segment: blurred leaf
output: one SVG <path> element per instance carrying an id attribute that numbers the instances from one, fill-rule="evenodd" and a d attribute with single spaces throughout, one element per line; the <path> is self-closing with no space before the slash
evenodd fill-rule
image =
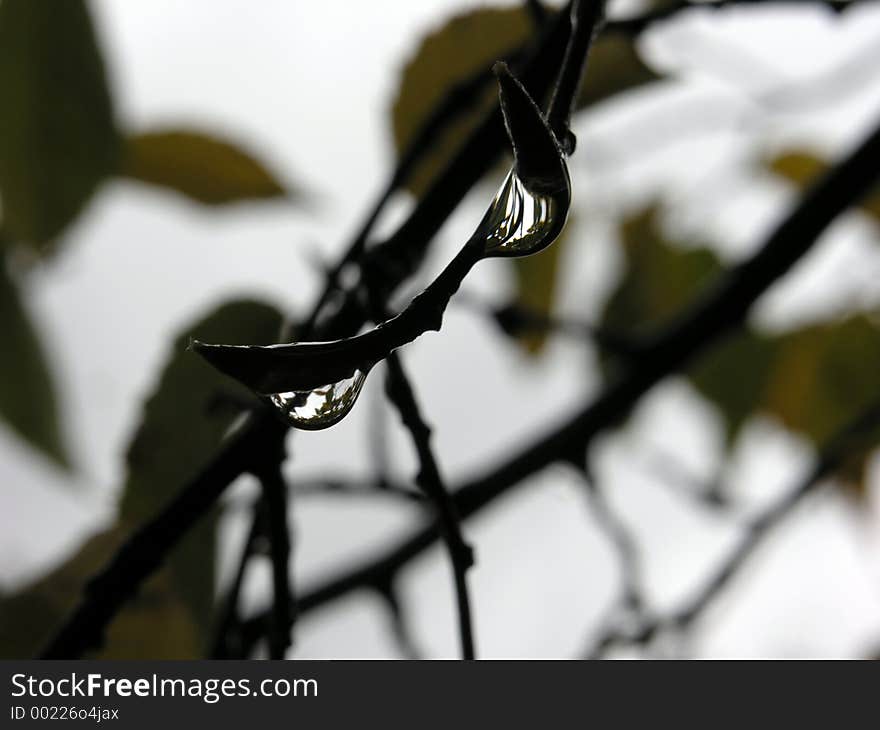
<path id="1" fill-rule="evenodd" d="M 119 526 L 88 538 L 61 566 L 12 595 L 0 595 L 0 657 L 7 659 L 31 658 L 41 649 L 80 599 L 85 582 L 100 569 L 121 543 L 125 530 Z M 198 656 L 197 631 L 190 613 L 180 599 L 168 590 L 168 575 L 163 571 L 149 581 L 110 626 L 106 639 L 106 649 L 99 654 L 100 658 L 132 659 L 136 658 L 167 659 Z"/>
<path id="2" fill-rule="evenodd" d="M 618 331 L 638 335 L 640 331 L 660 324 L 681 311 L 703 287 L 719 273 L 721 265 L 715 254 L 706 249 L 686 249 L 669 241 L 660 229 L 658 218 L 659 210 L 657 206 L 650 206 L 623 221 L 621 225 L 620 237 L 624 255 L 624 275 L 606 304 L 601 327 L 610 332 Z"/>
<path id="3" fill-rule="evenodd" d="M 880 329 L 865 315 L 854 315 L 842 320 L 812 325 L 788 333 L 767 335 L 750 328 L 728 337 L 699 358 L 686 374 L 699 392 L 717 407 L 724 423 L 728 441 L 731 445 L 748 418 L 759 413 L 775 418 L 788 429 L 808 439 L 817 448 L 822 448 L 846 423 L 880 399 Z M 625 253 L 625 273 L 606 306 L 602 328 L 626 335 L 663 324 L 686 308 L 703 287 L 720 273 L 722 267 L 712 251 L 685 249 L 669 241 L 659 229 L 656 207 L 651 207 L 623 222 L 621 239 Z M 857 449 L 839 474 L 849 486 L 863 490 L 864 463 L 871 449 Z"/>
<path id="4" fill-rule="evenodd" d="M 527 38 L 532 26 L 528 14 L 521 7 L 508 8 L 481 8 L 454 16 L 444 25 L 425 36 L 415 54 L 403 69 L 397 96 L 391 110 L 395 145 L 399 155 L 414 138 L 433 110 L 452 90 L 455 86 L 483 70 L 488 70 L 495 61 L 506 56 Z M 443 135 L 435 141 L 434 147 L 410 177 L 406 187 L 416 195 L 421 195 L 443 164 L 454 152 L 478 122 L 483 109 L 495 100 L 495 79 L 487 74 L 482 93 L 475 94 L 475 101 L 447 126 Z"/>
<path id="5" fill-rule="evenodd" d="M 0 260 L 0 327 L 4 334 L 4 352 L 0 362 L 0 417 L 22 438 L 62 467 L 69 467 L 68 458 L 61 434 L 54 384 L 37 335 L 19 298 L 19 292 L 2 260 Z"/>
<path id="6" fill-rule="evenodd" d="M 38 651 L 78 601 L 87 581 L 104 565 L 130 532 L 129 528 L 151 518 L 173 495 L 173 491 L 192 477 L 207 462 L 241 410 L 236 405 L 223 401 L 224 393 L 238 399 L 248 396 L 245 390 L 220 375 L 187 349 L 190 336 L 257 344 L 275 341 L 282 319 L 273 307 L 252 301 L 244 300 L 229 302 L 188 328 L 175 341 L 170 358 L 155 390 L 145 403 L 143 419 L 130 445 L 127 456 L 128 473 L 124 488 L 118 525 L 87 540 L 60 566 L 12 595 L 0 596 L 0 657 L 27 657 Z M 216 512 L 202 521 L 111 623 L 100 658 L 184 659 L 200 657 L 210 629 L 214 587 Z"/>
<path id="7" fill-rule="evenodd" d="M 771 171 L 795 184 L 798 188 L 803 189 L 828 170 L 829 164 L 809 151 L 793 150 L 781 154 L 770 160 L 766 164 Z M 867 196 L 861 201 L 860 208 L 876 222 L 880 223 L 880 186 Z"/>
<path id="8" fill-rule="evenodd" d="M 659 75 L 645 65 L 638 54 L 632 37 L 619 33 L 602 33 L 596 40 L 590 53 L 587 69 L 577 101 L 577 109 L 583 109 L 618 94 L 661 79 Z"/>
<path id="9" fill-rule="evenodd" d="M 396 151 L 401 154 L 426 122 L 438 104 L 463 82 L 475 78 L 483 69 L 487 72 L 481 93 L 473 94 L 472 102 L 448 124 L 425 159 L 414 171 L 407 183 L 407 189 L 419 196 L 478 122 L 486 107 L 497 99 L 495 80 L 488 72 L 494 61 L 505 57 L 528 40 L 534 32 L 527 10 L 520 4 L 509 8 L 479 8 L 454 16 L 443 26 L 426 35 L 416 52 L 403 70 L 397 95 L 391 112 Z M 581 108 L 658 78 L 638 57 L 631 39 L 618 34 L 603 34 L 596 41 L 579 100 Z"/>
<path id="10" fill-rule="evenodd" d="M 788 429 L 805 437 L 817 448 L 821 448 L 848 422 L 880 399 L 880 373 L 876 365 L 880 360 L 880 330 L 864 315 L 854 315 L 840 321 L 818 324 L 780 335 L 763 335 L 750 331 L 737 335 L 720 349 L 713 351 L 698 363 L 691 376 L 696 387 L 720 408 L 732 440 L 748 413 L 762 413 L 776 418 Z M 841 475 L 847 485 L 859 491 L 864 488 L 864 467 L 870 450 L 861 449 L 850 455 Z"/>
<path id="11" fill-rule="evenodd" d="M 193 200 L 208 205 L 219 205 L 249 200 L 270 199 L 286 196 L 285 189 L 261 163 L 235 145 L 193 130 L 163 130 L 129 137 L 126 141 L 122 174 L 126 176 L 153 185 L 172 190 Z"/>
<path id="12" fill-rule="evenodd" d="M 515 303 L 526 311 L 548 316 L 553 313 L 559 276 L 560 260 L 565 256 L 564 251 L 573 222 L 571 215 L 566 227 L 553 245 L 536 255 L 510 259 L 514 273 L 516 285 Z M 547 339 L 547 332 L 528 331 L 519 335 L 517 340 L 526 352 L 531 355 L 538 355 L 542 351 Z"/>
<path id="13" fill-rule="evenodd" d="M 213 455 L 226 432 L 241 412 L 229 400 L 251 398 L 247 391 L 219 373 L 187 349 L 191 336 L 207 341 L 264 344 L 274 342 L 279 334 L 282 318 L 277 310 L 265 304 L 243 300 L 225 304 L 200 321 L 184 328 L 174 344 L 171 356 L 152 395 L 146 401 L 141 423 L 133 437 L 127 452 L 128 475 L 124 487 L 120 516 L 128 523 L 138 524 L 151 517 L 173 496 L 173 492 L 193 477 Z M 216 514 L 199 524 L 175 551 L 169 563 L 170 581 L 174 594 L 182 599 L 205 639 L 209 629 L 214 592 L 215 542 Z"/>
<path id="14" fill-rule="evenodd" d="M 0 196 L 3 202 L 4 227 L 15 242 L 41 250 L 76 217 L 102 179 L 114 170 L 118 157 L 118 143 L 103 63 L 86 5 L 80 0 L 53 2 L 46 0 L 4 0 L 0 5 Z"/>
<path id="15" fill-rule="evenodd" d="M 731 446 L 748 419 L 760 409 L 761 396 L 766 386 L 767 375 L 779 350 L 772 338 L 749 331 L 743 334 L 736 334 L 722 341 L 701 357 L 688 373 L 694 386 L 717 407 L 723 420 L 727 445 Z"/>

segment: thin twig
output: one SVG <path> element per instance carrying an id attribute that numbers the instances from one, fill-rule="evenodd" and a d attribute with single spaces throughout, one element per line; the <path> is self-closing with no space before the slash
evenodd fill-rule
<path id="1" fill-rule="evenodd" d="M 695 302 L 681 318 L 656 335 L 646 355 L 618 380 L 609 385 L 599 398 L 559 426 L 519 451 L 487 474 L 460 487 L 453 496 L 462 518 L 469 517 L 530 476 L 557 461 L 565 459 L 578 448 L 586 448 L 595 436 L 624 417 L 641 396 L 667 375 L 676 371 L 742 323 L 753 303 L 810 250 L 820 235 L 835 218 L 870 190 L 880 174 L 880 129 L 879 125 L 839 164 L 835 167 L 806 194 L 751 258 L 725 275 L 720 285 L 708 296 Z M 433 544 L 438 537 L 436 527 L 430 525 L 416 531 L 376 557 L 327 580 L 301 596 L 300 607 L 303 613 L 338 598 L 359 587 L 374 584 L 381 576 L 398 570 Z"/>
<path id="2" fill-rule="evenodd" d="M 290 577 L 290 537 L 288 523 L 288 491 L 279 460 L 262 465 L 257 476 L 261 483 L 266 511 L 266 521 L 272 565 L 273 591 L 272 619 L 269 624 L 269 641 L 270 659 L 283 659 L 292 642 L 291 633 L 295 617 L 296 605 Z"/>
<path id="3" fill-rule="evenodd" d="M 357 261 L 361 266 L 362 278 L 371 280 L 378 288 L 378 274 L 383 279 L 381 288 L 390 293 L 414 269 L 414 263 L 434 233 L 434 220 L 442 221 L 500 154 L 505 137 L 500 110 L 497 106 L 489 113 L 430 188 L 412 214 L 378 252 L 370 252 L 365 261 L 359 261 L 374 225 L 395 190 L 400 187 L 446 125 L 459 115 L 483 83 L 491 77 L 491 69 L 486 69 L 452 90 L 429 117 L 399 160 L 397 166 L 338 263 L 329 270 L 325 286 L 304 324 L 298 328 L 297 337 L 309 337 L 318 331 L 328 339 L 355 331 L 364 323 L 364 314 L 356 297 L 349 297 L 331 321 L 320 330 L 319 316 L 332 293 L 337 290 L 339 276 L 346 265 Z M 561 58 L 560 41 L 568 31 L 567 19 L 563 14 L 543 32 L 531 57 L 526 52 L 527 46 L 510 52 L 507 56 L 509 60 L 523 59 L 524 80 L 540 97 L 549 86 L 555 66 Z M 228 604 L 237 605 L 238 584 L 232 584 L 233 594 L 225 598 Z M 239 572 L 251 554 L 245 550 L 240 557 Z M 406 248 L 398 245 L 397 241 L 404 241 Z M 393 263 L 404 259 L 408 264 Z"/>
<path id="4" fill-rule="evenodd" d="M 421 654 L 409 630 L 400 597 L 392 576 L 388 580 L 374 587 L 386 606 L 391 626 L 391 633 L 402 656 L 406 659 L 421 659 Z"/>
<path id="5" fill-rule="evenodd" d="M 496 472 L 471 484 L 472 489 L 455 496 L 463 517 L 474 513 L 526 476 L 549 464 L 574 441 L 586 443 L 603 428 L 621 417 L 647 389 L 741 322 L 754 300 L 809 250 L 816 237 L 845 208 L 864 194 L 880 169 L 880 129 L 807 197 L 754 259 L 753 269 L 743 268 L 720 293 L 691 309 L 688 319 L 672 327 L 654 342 L 653 354 L 611 386 L 599 400 L 501 466 Z M 160 566 L 168 552 L 212 505 L 235 478 L 252 467 L 251 460 L 266 438 L 287 429 L 265 416 L 252 416 L 222 447 L 204 469 L 185 485 L 158 515 L 135 532 L 87 587 L 82 601 L 42 653 L 47 658 L 73 658 L 101 644 L 104 629 L 145 578 Z M 499 153 L 503 134 L 498 116 L 494 127 L 480 126 L 405 223 L 384 246 L 371 251 L 373 264 L 386 275 L 388 292 L 407 277 L 441 223 Z M 347 592 L 350 586 L 363 585 L 362 576 L 403 564 L 436 541 L 436 528 L 430 525 L 375 561 L 326 583 L 319 593 L 300 598 L 304 611 L 307 597 L 312 605 Z M 559 40 L 567 31 L 566 24 L 553 19 L 523 77 L 533 97 L 540 98 L 558 64 Z M 357 330 L 357 318 L 350 309 L 336 316 L 326 332 Z"/>
<path id="6" fill-rule="evenodd" d="M 599 636 L 588 655 L 600 656 L 613 646 L 621 644 L 645 644 L 664 630 L 684 631 L 691 628 L 707 611 L 780 523 L 792 514 L 805 497 L 812 493 L 831 476 L 854 451 L 863 453 L 878 442 L 877 428 L 880 423 L 880 403 L 875 403 L 844 426 L 823 448 L 809 474 L 798 484 L 750 522 L 739 541 L 718 564 L 692 598 L 667 615 L 647 620 L 631 631 L 611 630 Z"/>
<path id="7" fill-rule="evenodd" d="M 576 340 L 595 343 L 604 353 L 623 359 L 637 358 L 641 352 L 639 341 L 617 333 L 586 321 L 541 312 L 516 302 L 494 307 L 480 301 L 468 293 L 463 292 L 453 301 L 458 305 L 463 305 L 489 316 L 502 332 L 513 339 L 528 334 L 557 334 Z"/>
<path id="8" fill-rule="evenodd" d="M 241 653 L 241 648 L 232 646 L 233 639 L 238 636 L 237 627 L 239 620 L 239 598 L 244 581 L 246 570 L 248 564 L 246 560 L 241 560 L 238 565 L 232 581 L 228 590 L 223 599 L 219 601 L 221 609 L 218 613 L 211 644 L 208 651 L 208 656 L 214 659 L 226 659 Z M 252 508 L 252 520 L 242 550 L 243 555 L 251 555 L 257 540 L 262 531 L 265 514 L 264 502 L 261 498 Z"/>
<path id="9" fill-rule="evenodd" d="M 614 549 L 618 560 L 621 579 L 621 588 L 618 608 L 626 612 L 640 614 L 644 604 L 642 593 L 642 571 L 641 558 L 637 542 L 626 525 L 616 513 L 609 501 L 605 491 L 599 483 L 593 470 L 581 467 L 580 471 L 583 477 L 586 494 L 594 517 L 605 533 Z"/>
<path id="10" fill-rule="evenodd" d="M 386 361 L 388 370 L 387 387 L 389 397 L 398 409 L 401 419 L 411 435 L 420 463 L 416 481 L 436 507 L 438 527 L 448 550 L 454 577 L 462 655 L 464 659 L 475 659 L 475 654 L 470 603 L 466 577 L 467 572 L 474 562 L 473 552 L 462 536 L 458 511 L 446 488 L 430 443 L 430 429 L 422 417 L 410 383 L 397 353 L 392 353 Z"/>
<path id="11" fill-rule="evenodd" d="M 570 9 L 572 30 L 563 61 L 562 70 L 555 86 L 553 95 L 546 116 L 548 124 L 569 154 L 573 153 L 574 145 L 573 138 L 568 126 L 581 84 L 591 44 L 598 31 L 604 16 L 605 0 L 576 0 Z"/>

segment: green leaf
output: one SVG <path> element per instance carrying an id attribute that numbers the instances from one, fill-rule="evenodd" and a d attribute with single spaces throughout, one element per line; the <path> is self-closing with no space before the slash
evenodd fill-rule
<path id="1" fill-rule="evenodd" d="M 671 242 L 660 229 L 658 206 L 652 205 L 624 220 L 621 225 L 620 235 L 625 261 L 624 275 L 606 304 L 601 326 L 611 332 L 619 331 L 637 335 L 643 330 L 652 329 L 680 312 L 706 284 L 710 282 L 722 268 L 717 256 L 707 249 L 683 248 Z"/>
<path id="2" fill-rule="evenodd" d="M 528 40 L 535 32 L 527 12 L 520 4 L 510 8 L 480 8 L 453 16 L 441 27 L 427 34 L 403 71 L 391 114 L 395 147 L 399 155 L 403 152 L 429 118 L 435 107 L 459 85 L 486 70 L 485 82 L 480 93 L 473 94 L 473 102 L 446 125 L 431 151 L 414 171 L 407 182 L 407 188 L 418 197 L 436 175 L 445 161 L 455 152 L 478 122 L 485 109 L 497 99 L 496 85 L 489 70 L 494 62 L 507 56 Z M 598 36 L 578 102 L 582 108 L 658 78 L 638 57 L 631 39 L 622 35 L 606 33 Z"/>
<path id="3" fill-rule="evenodd" d="M 3 205 L 4 228 L 15 241 L 45 253 L 47 243 L 59 235 L 82 209 L 99 183 L 117 167 L 118 142 L 102 58 L 87 9 L 82 0 L 4 0 L 0 5 L 0 195 Z"/>
<path id="4" fill-rule="evenodd" d="M 134 527 L 153 516 L 172 496 L 174 492 L 206 463 L 241 410 L 223 399 L 224 394 L 244 398 L 248 393 L 221 376 L 187 349 L 190 336 L 264 344 L 276 339 L 282 318 L 272 306 L 246 300 L 229 302 L 184 330 L 173 345 L 171 356 L 152 395 L 146 401 L 142 422 L 130 443 L 126 461 L 128 470 L 118 524 L 86 540 L 58 567 L 13 594 L 0 596 L 0 657 L 21 658 L 33 655 L 49 638 L 79 600 L 86 581 L 104 566 Z M 210 628 L 214 588 L 216 513 L 203 520 L 126 605 L 110 626 L 99 658 L 130 659 L 174 659 L 197 658 L 202 654 Z"/>
<path id="5" fill-rule="evenodd" d="M 25 441 L 64 468 L 69 467 L 69 460 L 61 434 L 59 413 L 53 380 L 36 332 L 20 299 L 18 288 L 0 259 L 0 327 L 4 334 L 4 351 L 0 363 L 0 417 Z"/>
<path id="6" fill-rule="evenodd" d="M 141 422 L 130 443 L 126 458 L 128 472 L 123 491 L 120 517 L 129 523 L 138 524 L 151 517 L 173 496 L 175 490 L 192 478 L 214 454 L 224 435 L 241 412 L 229 400 L 251 398 L 246 390 L 221 375 L 187 348 L 191 338 L 252 344 L 266 344 L 276 341 L 283 318 L 274 307 L 251 301 L 235 301 L 222 306 L 200 321 L 184 328 L 174 344 L 171 356 L 152 395 L 146 401 Z M 214 592 L 215 541 L 216 515 L 212 515 L 190 533 L 171 558 L 169 579 L 174 593 L 182 599 L 202 632 L 209 631 Z"/>
<path id="7" fill-rule="evenodd" d="M 800 189 L 804 189 L 829 169 L 829 164 L 816 155 L 809 151 L 801 150 L 792 150 L 780 154 L 765 163 L 769 170 L 793 183 Z M 880 223 L 880 186 L 876 186 L 861 202 L 860 208 L 876 222 Z"/>
<path id="8" fill-rule="evenodd" d="M 732 439 L 749 413 L 759 413 L 773 417 L 790 430 L 806 438 L 817 448 L 821 448 L 851 420 L 880 399 L 880 380 L 876 365 L 880 356 L 880 332 L 872 321 L 864 315 L 853 315 L 843 320 L 813 325 L 788 333 L 772 336 L 749 331 L 738 335 L 700 361 L 691 373 L 692 380 L 699 390 L 720 408 Z M 851 456 L 843 473 L 847 485 L 857 490 L 863 490 L 865 461 L 870 452 L 863 450 Z"/>
<path id="9" fill-rule="evenodd" d="M 161 130 L 128 137 L 126 141 L 122 174 L 130 178 L 176 192 L 194 201 L 207 205 L 220 205 L 243 201 L 273 199 L 287 195 L 285 189 L 263 164 L 234 144 L 193 130 Z"/>

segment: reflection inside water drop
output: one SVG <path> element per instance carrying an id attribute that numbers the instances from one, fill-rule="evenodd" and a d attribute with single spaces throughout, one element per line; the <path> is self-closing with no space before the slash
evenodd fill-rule
<path id="1" fill-rule="evenodd" d="M 318 430 L 330 427 L 347 415 L 358 398 L 366 378 L 366 372 L 357 369 L 352 376 L 336 383 L 321 386 L 309 391 L 293 391 L 274 394 L 268 397 L 272 403 L 294 427 L 306 430 Z"/>
<path id="2" fill-rule="evenodd" d="M 569 192 L 567 187 L 548 193 L 530 192 L 512 168 L 504 181 L 476 232 L 485 242 L 484 250 L 487 256 L 504 257 L 524 256 L 539 252 L 552 243 L 564 226 L 569 206 Z"/>

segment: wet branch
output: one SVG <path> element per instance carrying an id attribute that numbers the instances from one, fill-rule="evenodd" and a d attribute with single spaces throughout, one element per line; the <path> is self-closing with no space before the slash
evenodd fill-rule
<path id="1" fill-rule="evenodd" d="M 593 470 L 577 464 L 582 475 L 589 504 L 594 517 L 606 535 L 616 554 L 621 578 L 621 588 L 617 608 L 626 615 L 641 615 L 645 604 L 642 593 L 642 562 L 637 542 L 626 525 L 617 514 L 608 499 L 606 491 L 598 481 Z"/>
<path id="2" fill-rule="evenodd" d="M 269 641 L 270 659 L 283 659 L 292 642 L 291 633 L 295 618 L 296 606 L 290 578 L 290 535 L 288 523 L 288 490 L 281 468 L 281 461 L 275 460 L 261 468 L 257 474 L 262 487 L 263 499 L 266 509 L 266 521 L 272 566 L 273 604 L 269 626 Z"/>
<path id="3" fill-rule="evenodd" d="M 220 608 L 213 632 L 213 637 L 207 653 L 211 659 L 226 659 L 241 653 L 241 647 L 231 645 L 239 633 L 238 628 L 240 620 L 238 603 L 248 564 L 247 558 L 243 557 L 240 561 L 226 594 L 219 602 Z M 263 530 L 263 522 L 265 518 L 265 505 L 261 498 L 252 507 L 252 520 L 242 550 L 242 556 L 251 556 L 255 545 Z"/>
<path id="4" fill-rule="evenodd" d="M 805 194 L 754 255 L 725 274 L 718 286 L 647 343 L 646 355 L 605 389 L 598 399 L 482 477 L 464 484 L 452 494 L 462 518 L 470 517 L 533 474 L 587 446 L 598 433 L 622 420 L 641 396 L 666 376 L 676 371 L 740 325 L 754 302 L 811 249 L 820 235 L 836 217 L 864 196 L 880 177 L 880 129 L 879 125 L 842 161 Z M 327 580 L 300 597 L 300 611 L 306 612 L 393 573 L 434 544 L 438 536 L 434 525 L 423 527 L 373 559 Z M 255 618 L 244 624 L 245 636 L 252 631 Z"/>
<path id="5" fill-rule="evenodd" d="M 524 306 L 515 301 L 499 306 L 491 306 L 463 292 L 456 299 L 457 304 L 462 305 L 487 316 L 507 336 L 514 339 L 530 334 L 557 334 L 571 339 L 594 344 L 606 354 L 624 360 L 638 357 L 641 353 L 639 342 L 635 339 L 584 320 L 554 315 Z"/>
<path id="6" fill-rule="evenodd" d="M 880 132 L 876 132 L 807 196 L 754 258 L 734 271 L 720 290 L 659 336 L 640 363 L 608 388 L 597 401 L 487 475 L 468 484 L 453 496 L 462 518 L 475 513 L 530 474 L 540 470 L 578 443 L 587 444 L 597 432 L 623 417 L 642 394 L 740 322 L 756 298 L 801 257 L 830 222 L 869 188 L 880 169 Z M 230 483 L 241 474 L 260 466 L 254 463 L 267 439 L 282 437 L 287 428 L 264 414 L 254 414 L 236 431 L 197 476 L 185 485 L 157 516 L 137 530 L 86 587 L 82 601 L 42 653 L 45 658 L 73 658 L 101 645 L 105 627 L 187 531 L 209 510 Z M 504 137 L 497 108 L 477 130 L 426 194 L 413 213 L 390 239 L 368 252 L 363 264 L 379 273 L 389 295 L 415 268 L 439 225 L 500 154 Z M 300 611 L 307 611 L 356 587 L 373 585 L 434 543 L 437 538 L 436 526 L 430 524 L 375 560 L 342 575 L 299 598 Z M 534 98 L 541 98 L 552 82 L 568 27 L 566 13 L 558 13 L 550 23 L 520 76 Z M 329 336 L 355 332 L 365 319 L 360 307 L 350 299 L 322 332 Z"/>
<path id="7" fill-rule="evenodd" d="M 168 553 L 217 500 L 229 484 L 254 466 L 253 459 L 267 439 L 282 438 L 288 428 L 266 410 L 250 416 L 194 478 L 184 485 L 158 515 L 135 531 L 104 568 L 87 584 L 81 601 L 41 653 L 44 658 L 75 658 L 102 645 L 105 628 L 144 580 L 160 567 Z M 506 139 L 500 109 L 496 106 L 476 129 L 430 187 L 412 213 L 391 238 L 365 255 L 363 266 L 381 275 L 382 289 L 388 296 L 411 274 L 440 225 L 475 184 L 500 156 Z M 542 32 L 520 68 L 520 78 L 534 98 L 542 98 L 550 88 L 559 66 L 569 30 L 569 16 L 565 12 L 557 14 Z M 334 317 L 319 331 L 323 337 L 343 336 L 357 330 L 365 320 L 362 307 L 350 296 Z"/>
<path id="8" fill-rule="evenodd" d="M 466 581 L 467 572 L 474 563 L 472 547 L 464 540 L 460 527 L 460 518 L 454 502 L 446 488 L 430 443 L 431 430 L 422 417 L 413 391 L 398 355 L 393 352 L 387 360 L 388 373 L 386 386 L 389 397 L 398 410 L 403 423 L 411 435 L 418 456 L 419 468 L 416 481 L 436 508 L 438 529 L 448 550 L 453 572 L 457 605 L 462 655 L 464 659 L 475 659 L 475 654 L 469 594 Z"/>

